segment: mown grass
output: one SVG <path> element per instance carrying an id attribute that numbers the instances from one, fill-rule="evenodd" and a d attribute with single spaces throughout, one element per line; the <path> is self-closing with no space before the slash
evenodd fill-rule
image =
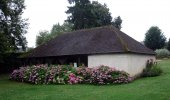
<path id="1" fill-rule="evenodd" d="M 107 85 L 103 86 L 87 85 L 34 85 L 25 83 L 21 83 L 8 80 L 8 75 L 1 75 L 0 78 L 0 100 L 170 100 L 170 60 L 164 60 L 158 63 L 158 65 L 163 69 L 163 73 L 161 76 L 155 77 L 145 78 L 141 78 L 133 82 L 128 84 L 118 85 Z"/>

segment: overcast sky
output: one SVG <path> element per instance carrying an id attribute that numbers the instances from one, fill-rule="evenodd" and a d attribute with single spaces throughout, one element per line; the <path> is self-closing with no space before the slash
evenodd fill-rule
<path id="1" fill-rule="evenodd" d="M 146 31 L 152 26 L 158 26 L 162 31 L 167 38 L 170 38 L 170 0 L 94 0 L 92 1 L 97 1 L 103 4 L 106 3 L 106 4 L 110 10 L 111 13 L 113 18 L 118 17 L 116 16 L 121 16 L 121 17 L 123 21 L 121 30 L 130 36 L 138 41 L 143 41 Z M 59 22 L 61 24 L 63 23 L 66 18 L 67 20 L 67 16 L 65 13 L 66 10 L 69 5 L 67 0 L 25 0 L 25 2 L 26 8 L 24 12 L 23 17 L 29 19 L 29 27 L 28 32 L 26 36 L 28 43 L 28 47 L 35 47 L 35 41 L 37 33 L 42 30 L 46 30 L 50 31 L 53 25 Z"/>

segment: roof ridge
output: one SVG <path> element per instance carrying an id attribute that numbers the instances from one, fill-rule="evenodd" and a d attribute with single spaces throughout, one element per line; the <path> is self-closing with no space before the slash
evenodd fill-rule
<path id="1" fill-rule="evenodd" d="M 110 26 L 111 32 L 112 30 L 114 34 L 115 33 L 120 42 L 122 46 L 126 52 L 129 52 L 130 50 L 127 45 L 123 40 L 121 36 L 120 37 L 119 33 L 116 33 L 118 32 L 114 30 L 116 29 L 112 26 Z"/>
<path id="2" fill-rule="evenodd" d="M 69 32 L 62 32 L 65 33 L 69 33 L 76 32 L 87 31 L 99 29 L 105 28 L 112 27 L 112 25 L 108 25 L 104 26 L 101 26 L 97 27 L 87 28 L 75 30 L 73 30 Z"/>

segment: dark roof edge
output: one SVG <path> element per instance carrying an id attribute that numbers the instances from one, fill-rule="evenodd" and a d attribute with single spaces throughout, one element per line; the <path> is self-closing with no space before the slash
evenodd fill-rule
<path id="1" fill-rule="evenodd" d="M 157 54 L 144 53 L 134 52 L 128 51 L 130 52 L 116 52 L 104 53 L 99 53 L 87 54 L 88 55 L 99 55 L 102 54 L 100 55 L 105 54 L 132 54 L 145 55 L 154 55 L 155 56 Z"/>
<path id="2" fill-rule="evenodd" d="M 94 53 L 84 54 L 80 54 L 66 55 L 62 55 L 54 56 L 50 56 L 36 57 L 22 57 L 25 58 L 37 58 L 50 57 L 57 57 L 68 56 L 72 56 L 85 55 L 98 55 L 111 54 L 132 54 L 145 55 L 151 55 L 155 56 L 157 54 L 151 54 L 147 53 L 149 54 L 145 53 L 131 52 L 111 52 L 109 53 Z"/>

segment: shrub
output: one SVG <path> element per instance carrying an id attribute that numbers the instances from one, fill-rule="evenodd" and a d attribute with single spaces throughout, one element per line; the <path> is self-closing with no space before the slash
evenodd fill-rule
<path id="1" fill-rule="evenodd" d="M 32 83 L 39 84 L 40 84 L 44 83 L 45 77 L 46 71 L 47 73 L 48 66 L 46 65 L 37 65 L 39 66 L 33 66 L 31 71 L 30 69 L 30 73 L 29 80 L 28 81 Z"/>
<path id="2" fill-rule="evenodd" d="M 156 53 L 157 58 L 165 58 L 170 56 L 170 52 L 166 49 L 158 49 L 155 51 Z"/>
<path id="3" fill-rule="evenodd" d="M 91 68 L 83 67 L 79 67 L 77 68 L 76 69 L 76 75 L 81 77 L 82 79 L 81 83 L 90 83 L 90 81 L 92 70 Z"/>
<path id="4" fill-rule="evenodd" d="M 27 72 L 27 67 L 21 67 L 17 70 L 18 69 L 13 70 L 13 71 L 10 76 L 10 79 L 18 81 L 22 81 L 23 83 L 24 79 L 26 70 Z"/>
<path id="5" fill-rule="evenodd" d="M 157 66 L 157 64 L 152 61 L 154 60 L 148 60 L 147 63 L 146 67 L 143 71 L 142 76 L 145 77 L 151 77 L 158 76 L 162 73 L 162 69 L 161 68 Z"/>
<path id="6" fill-rule="evenodd" d="M 132 81 L 132 79 L 133 78 L 129 77 L 129 74 L 123 71 L 115 71 L 111 73 L 111 74 L 113 78 L 113 83 L 116 84 L 128 83 Z"/>
<path id="7" fill-rule="evenodd" d="M 96 84 L 118 84 L 127 83 L 131 82 L 131 79 L 127 73 L 123 71 L 118 71 L 113 68 L 111 68 L 107 66 L 99 66 L 99 67 L 92 69 L 91 82 L 89 83 Z"/>
<path id="8" fill-rule="evenodd" d="M 11 73 L 10 78 L 12 80 L 31 83 L 36 84 L 76 84 L 80 83 L 93 84 L 117 84 L 128 83 L 132 80 L 131 79 L 127 73 L 123 71 L 119 71 L 114 69 L 107 66 L 101 66 L 93 68 L 89 68 L 85 67 L 75 68 L 70 66 L 64 65 L 59 65 L 57 66 L 53 65 L 47 66 L 49 65 L 34 65 L 32 66 L 21 67 L 17 70 L 15 70 Z"/>
<path id="9" fill-rule="evenodd" d="M 92 72 L 91 79 L 90 83 L 95 84 L 108 84 L 112 82 L 112 76 L 108 73 L 111 73 L 109 72 L 113 70 L 107 66 L 100 66 L 97 68 L 92 69 Z"/>
<path id="10" fill-rule="evenodd" d="M 68 83 L 70 84 L 74 84 L 81 83 L 82 79 L 82 77 L 78 76 L 74 75 L 76 74 L 70 73 L 69 76 Z"/>
<path id="11" fill-rule="evenodd" d="M 46 76 L 45 81 L 46 84 L 65 84 L 63 76 L 65 76 L 63 75 L 67 73 L 62 71 L 62 66 L 56 66 L 58 67 L 54 66 L 50 66 L 48 69 L 48 70 L 45 75 Z"/>

